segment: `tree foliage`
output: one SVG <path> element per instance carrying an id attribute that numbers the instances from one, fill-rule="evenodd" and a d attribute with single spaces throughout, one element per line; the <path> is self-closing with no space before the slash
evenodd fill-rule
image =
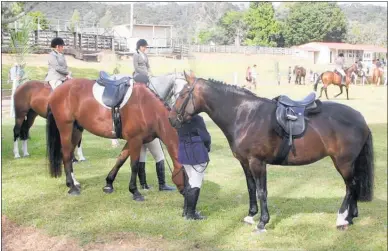
<path id="1" fill-rule="evenodd" d="M 2 2 L 1 7 L 1 11 L 2 27 L 6 27 L 7 24 L 14 22 L 18 20 L 27 14 L 39 5 L 42 3 L 40 2 Z"/>
<path id="2" fill-rule="evenodd" d="M 344 40 L 347 28 L 346 19 L 343 13 L 336 3 L 322 2 L 298 2 L 291 6 L 289 14 L 285 22 L 286 24 L 283 31 L 286 45 L 291 46 L 315 41 L 336 42 L 340 42 Z"/>
<path id="3" fill-rule="evenodd" d="M 108 9 L 105 13 L 105 15 L 100 19 L 99 23 L 100 27 L 105 28 L 109 28 L 113 26 L 112 18 L 112 14 L 110 10 Z"/>
<path id="4" fill-rule="evenodd" d="M 250 4 L 250 7 L 246 14 L 244 18 L 245 22 L 247 25 L 248 29 L 246 38 L 245 43 L 249 45 L 275 46 L 277 45 L 276 40 L 276 36 L 280 35 L 280 28 L 279 23 L 275 20 L 274 15 L 274 10 L 273 6 L 271 2 L 254 2 Z"/>
<path id="5" fill-rule="evenodd" d="M 38 27 L 40 30 L 44 30 L 49 28 L 49 22 L 46 17 L 42 12 L 38 11 L 33 11 L 35 12 L 29 12 L 28 15 L 30 17 L 33 24 L 33 28 L 34 30 L 38 30 Z M 38 26 L 39 23 L 39 28 Z"/>
<path id="6" fill-rule="evenodd" d="M 75 9 L 71 18 L 70 23 L 70 28 L 72 32 L 76 31 L 77 24 L 78 26 L 80 21 L 81 17 L 80 19 L 80 14 L 78 10 L 76 9 Z"/>

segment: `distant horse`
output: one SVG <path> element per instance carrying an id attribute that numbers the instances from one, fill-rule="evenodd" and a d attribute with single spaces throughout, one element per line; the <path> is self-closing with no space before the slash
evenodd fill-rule
<path id="1" fill-rule="evenodd" d="M 383 78 L 383 71 L 377 67 L 375 68 L 374 68 L 372 76 L 372 82 L 378 86 L 381 84 L 382 84 Z"/>
<path id="2" fill-rule="evenodd" d="M 297 84 L 301 85 L 301 80 L 303 77 L 303 83 L 305 86 L 305 82 L 306 70 L 304 67 L 295 66 L 293 72 L 294 75 L 296 75 L 295 80 L 295 84 Z"/>
<path id="3" fill-rule="evenodd" d="M 66 185 L 71 189 L 67 192 L 71 195 L 80 195 L 80 183 L 75 179 L 71 160 L 71 153 L 74 148 L 79 136 L 78 129 L 83 128 L 95 135 L 111 139 L 119 137 L 127 141 L 121 152 L 114 166 L 106 178 L 106 184 L 102 191 L 110 194 L 113 190 L 113 183 L 120 168 L 129 156 L 131 156 L 131 177 L 128 190 L 133 194 L 133 199 L 141 202 L 145 199 L 137 189 L 136 180 L 138 173 L 138 162 L 142 145 L 151 141 L 157 137 L 166 145 L 174 166 L 172 179 L 180 192 L 184 187 L 184 179 L 181 165 L 178 161 L 178 136 L 176 130 L 170 126 L 168 119 L 169 106 L 153 91 L 143 83 L 133 84 L 131 96 L 123 105 L 114 116 L 114 121 L 112 117 L 112 109 L 105 107 L 97 101 L 93 94 L 95 81 L 86 79 L 72 79 L 55 89 L 49 99 L 49 107 L 47 123 L 47 148 L 50 165 L 50 172 L 53 177 L 61 176 L 61 163 L 63 159 L 66 176 Z M 116 81 L 108 80 L 104 86 L 126 90 L 125 85 L 131 85 L 128 78 L 124 78 Z M 124 91 L 117 96 L 121 99 L 117 100 L 115 95 L 106 97 L 108 101 L 118 101 L 113 103 L 121 104 L 123 95 L 129 93 Z M 117 127 L 113 127 L 113 122 L 117 123 Z"/>
<path id="4" fill-rule="evenodd" d="M 29 131 L 35 120 L 38 115 L 46 119 L 47 113 L 48 98 L 53 90 L 50 85 L 44 82 L 33 80 L 31 80 L 19 86 L 16 90 L 14 96 L 15 121 L 15 125 L 13 130 L 14 136 L 14 150 L 13 150 L 15 158 L 20 158 L 18 143 L 19 137 L 22 141 L 23 157 L 29 156 L 27 147 L 27 143 L 29 136 Z M 80 140 L 78 144 L 78 156 L 80 161 L 86 160 L 83 154 Z"/>
<path id="5" fill-rule="evenodd" d="M 337 97 L 343 93 L 343 89 L 342 78 L 340 74 L 337 72 L 327 71 L 323 73 L 322 73 L 320 77 L 321 81 L 322 79 L 323 86 L 321 89 L 319 99 L 322 95 L 323 89 L 325 92 L 327 100 L 328 99 L 327 88 L 329 85 L 333 84 L 339 86 L 340 90 L 339 94 L 335 95 L 335 97 Z M 348 91 L 351 80 L 351 76 L 353 72 L 358 72 L 358 68 L 357 64 L 353 64 L 352 66 L 345 70 L 346 78 L 345 83 L 347 98 L 349 101 Z M 318 80 L 314 85 L 314 91 L 317 91 Z"/>
<path id="6" fill-rule="evenodd" d="M 357 201 L 371 201 L 373 196 L 374 167 L 372 134 L 363 116 L 359 112 L 348 106 L 339 103 L 315 101 L 315 94 L 301 101 L 294 101 L 285 96 L 280 96 L 274 100 L 258 97 L 249 91 L 238 87 L 224 84 L 217 81 L 197 78 L 192 73 L 186 76 L 188 84 L 181 92 L 169 116 L 170 123 L 177 129 L 185 122 L 190 120 L 193 115 L 203 112 L 207 113 L 222 131 L 226 137 L 234 157 L 238 159 L 245 173 L 250 203 L 248 216 L 243 221 L 253 223 L 253 217 L 258 213 L 256 194 L 260 201 L 261 215 L 257 229 L 263 232 L 270 219 L 267 204 L 267 164 L 286 165 L 305 165 L 313 163 L 325 157 L 330 155 L 336 169 L 342 176 L 346 185 L 346 194 L 338 213 L 336 226 L 340 229 L 346 229 L 358 215 Z M 297 127 L 292 124 L 292 130 L 303 134 L 294 140 L 291 152 L 287 134 L 280 137 L 279 124 L 291 122 L 296 123 Z M 299 129 L 305 127 L 304 132 Z M 217 171 L 222 173 L 222 168 Z"/>

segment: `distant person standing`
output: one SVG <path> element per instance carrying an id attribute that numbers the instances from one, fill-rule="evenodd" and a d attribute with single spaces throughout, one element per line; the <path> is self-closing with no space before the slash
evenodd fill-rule
<path id="1" fill-rule="evenodd" d="M 144 39 L 139 39 L 136 46 L 136 51 L 133 55 L 134 74 L 134 81 L 137 82 L 148 83 L 149 79 L 152 74 L 150 67 L 149 61 L 146 52 L 148 45 L 147 41 Z"/>
<path id="2" fill-rule="evenodd" d="M 14 105 L 14 101 L 13 97 L 17 87 L 18 87 L 20 78 L 21 78 L 21 69 L 18 63 L 14 63 L 14 66 L 10 69 L 9 74 L 8 82 L 12 82 L 12 87 L 11 102 L 10 117 L 14 118 L 15 116 Z"/>
<path id="3" fill-rule="evenodd" d="M 248 66 L 246 72 L 246 76 L 245 81 L 246 79 L 246 85 L 244 86 L 247 86 L 249 90 L 250 88 L 251 90 L 252 77 L 252 73 L 251 68 L 252 67 Z"/>
<path id="4" fill-rule="evenodd" d="M 278 85 L 280 85 L 280 77 L 279 66 L 279 62 L 276 61 L 275 64 L 275 73 Z"/>
<path id="5" fill-rule="evenodd" d="M 288 71 L 288 82 L 290 85 L 291 80 L 292 72 L 291 66 L 289 66 Z"/>
<path id="6" fill-rule="evenodd" d="M 252 83 L 255 90 L 256 90 L 257 80 L 257 75 L 256 64 L 254 64 L 252 69 L 251 71 Z"/>

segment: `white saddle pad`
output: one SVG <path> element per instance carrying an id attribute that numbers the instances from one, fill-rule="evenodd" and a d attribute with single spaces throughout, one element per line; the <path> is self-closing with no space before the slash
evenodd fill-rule
<path id="1" fill-rule="evenodd" d="M 93 86 L 93 90 L 92 90 L 94 98 L 103 106 L 110 109 L 111 108 L 107 106 L 103 103 L 102 98 L 102 97 L 105 87 L 100 85 L 99 84 L 95 82 Z M 130 79 L 130 86 L 127 91 L 119 108 L 121 109 L 128 101 L 131 96 L 133 88 L 133 79 Z"/>

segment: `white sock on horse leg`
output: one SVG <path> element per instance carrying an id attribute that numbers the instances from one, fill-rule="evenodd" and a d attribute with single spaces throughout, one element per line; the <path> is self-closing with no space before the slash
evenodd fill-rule
<path id="1" fill-rule="evenodd" d="M 16 158 L 20 158 L 19 150 L 18 145 L 18 140 L 17 138 L 15 142 L 14 140 L 14 147 L 13 151 L 15 159 Z"/>
<path id="2" fill-rule="evenodd" d="M 83 146 L 79 146 L 77 150 L 77 154 L 79 158 L 80 161 L 85 161 L 86 159 L 83 154 L 82 147 Z"/>
<path id="3" fill-rule="evenodd" d="M 22 145 L 23 155 L 24 157 L 29 156 L 27 144 L 27 140 L 22 140 Z"/>

